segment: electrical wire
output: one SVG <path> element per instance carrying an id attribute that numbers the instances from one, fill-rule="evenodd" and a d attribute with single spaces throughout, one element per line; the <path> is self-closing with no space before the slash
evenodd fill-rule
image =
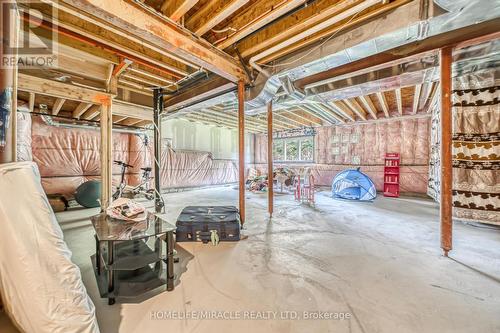
<path id="1" fill-rule="evenodd" d="M 217 33 L 223 33 L 229 31 L 236 32 L 239 30 L 232 27 L 226 27 L 226 28 L 218 30 L 214 29 L 211 29 L 212 32 Z"/>

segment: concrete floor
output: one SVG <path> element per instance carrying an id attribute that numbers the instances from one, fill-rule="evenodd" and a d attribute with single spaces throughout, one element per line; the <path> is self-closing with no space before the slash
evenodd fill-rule
<path id="1" fill-rule="evenodd" d="M 107 305 L 106 300 L 99 298 L 89 258 L 94 250 L 93 232 L 87 218 L 96 210 L 76 210 L 57 214 L 75 262 L 81 268 L 85 285 L 96 306 L 102 333 L 160 332 L 166 329 L 171 332 L 440 332 L 500 332 L 500 229 L 479 227 L 455 222 L 454 247 L 450 258 L 442 257 L 439 245 L 438 206 L 430 200 L 410 198 L 389 199 L 379 196 L 374 203 L 345 202 L 331 199 L 328 192 L 319 192 L 315 208 L 293 202 L 293 196 L 277 195 L 275 213 L 271 222 L 266 216 L 266 194 L 247 193 L 247 222 L 243 233 L 249 237 L 237 243 L 222 243 L 216 246 L 193 243 L 177 244 L 195 257 L 187 263 L 187 270 L 180 277 L 180 283 L 173 292 L 164 292 L 139 303 Z M 237 203 L 237 191 L 230 187 L 166 194 L 167 216 L 173 221 L 185 205 L 224 205 Z M 236 320 L 157 319 L 169 311 L 184 313 L 191 311 L 233 311 L 224 315 L 245 318 Z M 350 319 L 304 320 L 304 311 L 311 313 L 316 311 L 348 315 Z"/>

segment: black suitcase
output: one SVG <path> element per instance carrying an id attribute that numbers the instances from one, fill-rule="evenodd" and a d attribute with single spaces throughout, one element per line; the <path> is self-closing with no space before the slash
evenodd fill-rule
<path id="1" fill-rule="evenodd" d="M 176 222 L 176 242 L 193 241 L 201 241 L 205 243 L 212 241 L 212 234 L 216 233 L 219 241 L 236 241 L 240 240 L 240 217 L 238 209 L 233 206 L 188 206 L 183 209 Z"/>

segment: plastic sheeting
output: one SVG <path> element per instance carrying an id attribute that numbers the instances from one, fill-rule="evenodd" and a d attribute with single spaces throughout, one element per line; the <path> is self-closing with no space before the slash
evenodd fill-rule
<path id="1" fill-rule="evenodd" d="M 238 168 L 235 161 L 229 160 L 214 160 L 210 153 L 186 151 L 175 151 L 172 149 L 164 149 L 162 155 L 162 177 L 161 182 L 163 188 L 190 187 L 196 186 L 213 185 L 237 182 L 238 178 Z"/>
<path id="2" fill-rule="evenodd" d="M 87 180 L 95 180 L 100 178 L 100 133 L 97 129 L 72 128 L 52 126 L 47 124 L 38 116 L 33 116 L 31 128 L 31 148 L 33 160 L 38 165 L 42 179 L 43 187 L 48 194 L 59 193 L 71 197 L 78 186 Z M 142 161 L 146 159 L 141 155 L 142 147 L 142 140 L 138 135 L 114 132 L 113 137 L 113 159 L 124 161 Z M 136 164 L 133 169 L 127 170 L 126 177 L 127 182 L 132 185 L 137 183 L 140 176 L 140 168 L 146 164 Z M 118 184 L 120 171 L 119 166 L 113 164 L 113 184 Z"/>
<path id="3" fill-rule="evenodd" d="M 31 119 L 31 115 L 26 113 L 18 112 L 17 115 L 17 151 L 17 161 L 32 161 L 32 150 L 31 143 L 32 145 L 31 132 L 31 127 L 32 123 Z"/>
<path id="4" fill-rule="evenodd" d="M 500 91 L 500 70 L 496 69 L 487 72 L 480 72 L 456 78 L 453 83 L 453 147 L 452 151 L 453 155 L 453 218 L 470 221 L 500 225 L 500 144 L 498 140 L 500 131 L 500 105 L 499 101 Z M 436 104 L 433 108 L 433 119 L 430 170 L 428 193 L 438 202 L 440 198 L 440 121 L 440 105 Z"/>
<path id="5" fill-rule="evenodd" d="M 18 136 L 24 138 L 18 144 L 18 151 L 23 151 L 22 160 L 32 160 L 38 164 L 42 178 L 42 185 L 47 194 L 59 193 L 71 198 L 78 186 L 87 180 L 100 180 L 100 134 L 98 130 L 94 129 L 59 127 L 46 124 L 41 117 L 20 113 L 22 120 L 19 125 L 20 130 Z M 188 187 L 223 184 L 236 182 L 238 178 L 237 165 L 233 160 L 214 160 L 209 152 L 177 151 L 164 146 L 162 153 L 162 188 Z M 135 167 L 127 169 L 125 180 L 129 186 L 139 184 L 143 167 L 153 167 L 153 145 L 151 139 L 145 140 L 144 135 L 114 132 L 113 137 L 113 159 L 123 161 Z M 119 183 L 120 167 L 113 165 L 113 186 Z"/>
<path id="6" fill-rule="evenodd" d="M 17 325 L 25 333 L 98 333 L 99 329 L 95 315 L 95 308 L 87 293 L 82 281 L 80 270 L 71 260 L 71 253 L 63 239 L 63 234 L 40 184 L 40 176 L 36 164 L 29 162 L 20 162 L 0 165 L 0 224 L 3 236 L 0 245 L 0 289 L 6 310 Z"/>
<path id="7" fill-rule="evenodd" d="M 426 193 L 428 176 L 430 125 L 430 117 L 413 118 L 385 121 L 361 123 L 350 125 L 319 127 L 315 138 L 315 164 L 311 165 L 312 174 L 315 178 L 316 185 L 330 186 L 336 174 L 346 169 L 360 167 L 362 172 L 367 174 L 373 181 L 379 191 L 383 190 L 384 155 L 389 152 L 400 153 L 401 158 L 400 181 L 401 192 Z M 265 135 L 257 135 L 255 145 L 255 167 L 260 171 L 266 173 L 267 140 Z M 275 162 L 275 166 L 282 165 Z"/>

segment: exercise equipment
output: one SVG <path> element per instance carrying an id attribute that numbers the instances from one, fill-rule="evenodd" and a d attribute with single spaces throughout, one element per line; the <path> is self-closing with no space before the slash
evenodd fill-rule
<path id="1" fill-rule="evenodd" d="M 125 175 L 126 169 L 134 166 L 124 163 L 125 162 L 115 160 L 114 163 L 115 164 L 119 165 L 121 168 L 121 175 L 120 182 L 115 191 L 112 197 L 114 201 L 115 200 L 121 197 L 126 186 L 127 185 L 125 181 Z"/>
<path id="2" fill-rule="evenodd" d="M 151 200 L 154 199 L 154 189 L 150 187 L 150 182 L 154 178 L 150 176 L 152 169 L 151 167 L 144 167 L 146 168 L 141 168 L 142 172 L 141 180 L 140 184 L 139 184 L 131 189 L 131 191 L 135 198 L 135 196 L 140 194 L 144 195 L 147 200 Z"/>
<path id="3" fill-rule="evenodd" d="M 96 180 L 91 180 L 81 184 L 76 190 L 75 195 L 75 199 L 78 203 L 84 207 L 89 208 L 93 208 L 101 206 L 100 205 L 101 187 L 101 182 Z"/>

